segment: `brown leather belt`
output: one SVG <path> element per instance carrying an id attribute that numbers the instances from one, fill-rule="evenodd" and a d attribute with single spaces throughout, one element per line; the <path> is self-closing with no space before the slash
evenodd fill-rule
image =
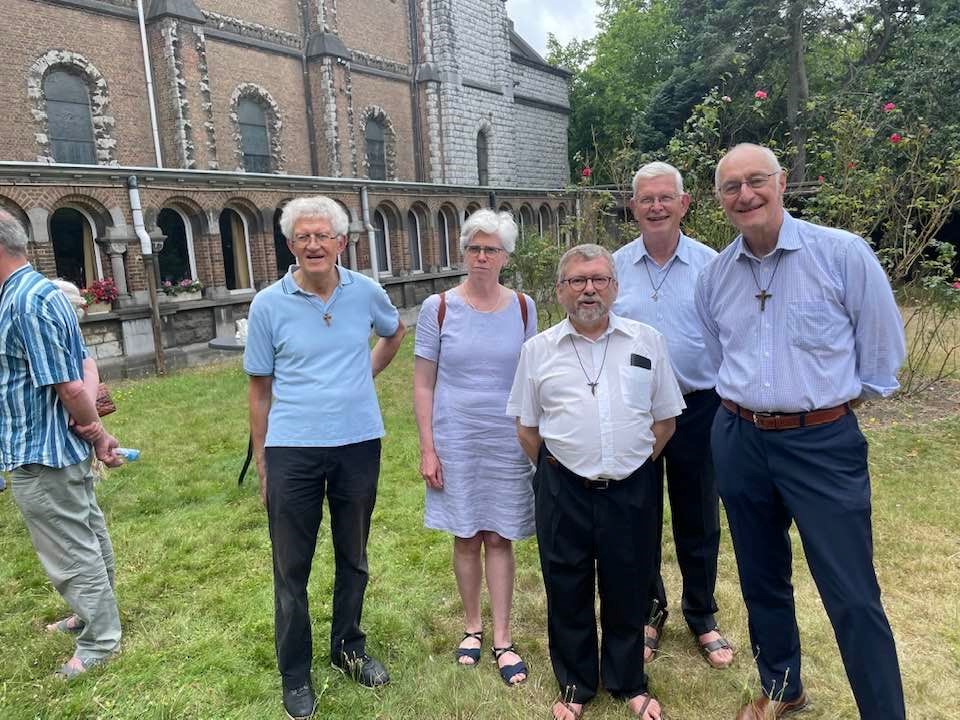
<path id="1" fill-rule="evenodd" d="M 754 424 L 760 430 L 784 430 L 815 426 L 833 422 L 847 414 L 849 410 L 849 405 L 845 404 L 823 409 L 800 413 L 778 413 L 756 412 L 740 406 L 729 400 L 723 398 L 721 402 L 724 407 L 732 413 Z"/>

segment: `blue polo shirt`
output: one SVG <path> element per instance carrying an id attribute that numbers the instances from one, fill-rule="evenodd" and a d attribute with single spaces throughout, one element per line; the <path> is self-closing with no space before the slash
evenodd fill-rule
<path id="1" fill-rule="evenodd" d="M 244 370 L 248 375 L 272 377 L 272 403 L 268 418 L 266 446 L 295 447 L 335 447 L 382 437 L 384 428 L 373 381 L 369 341 L 371 329 L 380 337 L 394 336 L 399 326 L 399 314 L 380 285 L 365 275 L 338 266 L 340 281 L 327 302 L 299 287 L 291 275 L 296 266 L 292 266 L 285 276 L 256 295 L 249 310 L 247 340 L 244 355 Z"/>

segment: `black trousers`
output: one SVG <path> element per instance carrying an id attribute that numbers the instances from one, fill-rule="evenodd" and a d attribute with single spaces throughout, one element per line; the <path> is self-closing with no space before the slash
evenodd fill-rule
<path id="1" fill-rule="evenodd" d="M 666 590 L 660 573 L 663 520 L 663 480 L 665 474 L 671 510 L 672 527 L 677 559 L 683 582 L 681 607 L 686 622 L 695 634 L 700 635 L 716 628 L 715 614 L 717 610 L 715 592 L 720 534 L 719 503 L 710 444 L 711 426 L 721 399 L 713 389 L 691 392 L 683 397 L 688 406 L 677 419 L 676 430 L 656 463 L 659 513 L 656 570 L 650 590 L 651 614 L 655 616 L 667 608 Z"/>
<path id="2" fill-rule="evenodd" d="M 328 501 L 335 562 L 330 649 L 331 659 L 339 661 L 342 654 L 362 654 L 365 649 L 365 635 L 359 626 L 368 575 L 366 548 L 378 482 L 381 442 L 376 439 L 339 447 L 266 447 L 268 520 L 273 553 L 275 603 L 275 637 L 278 666 L 285 688 L 298 687 L 309 680 L 312 656 L 312 638 L 307 596 L 307 589 L 325 497 Z"/>
<path id="3" fill-rule="evenodd" d="M 560 464 L 542 445 L 534 479 L 536 526 L 547 604 L 549 648 L 553 668 L 565 700 L 584 704 L 597 694 L 599 679 L 614 698 L 629 698 L 647 691 L 643 663 L 643 629 L 649 598 L 646 592 L 654 569 L 656 537 L 655 474 L 650 460 L 624 480 L 611 482 L 607 489 L 587 489 L 583 479 Z M 599 659 L 595 607 L 595 587 L 599 588 L 602 641 Z"/>
<path id="4" fill-rule="evenodd" d="M 740 575 L 741 589 L 748 612 L 749 632 L 764 694 L 794 700 L 802 691 L 800 642 L 791 580 L 792 554 L 789 527 L 795 521 L 811 572 L 832 625 L 861 719 L 903 720 L 906 716 L 895 642 L 882 606 L 873 560 L 870 487 L 867 460 L 867 443 L 852 412 L 825 425 L 778 431 L 764 431 L 722 407 L 716 413 L 712 435 L 719 490 L 727 515 Z"/>

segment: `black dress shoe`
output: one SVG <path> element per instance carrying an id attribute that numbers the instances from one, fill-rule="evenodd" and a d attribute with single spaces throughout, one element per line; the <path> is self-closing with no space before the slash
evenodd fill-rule
<path id="1" fill-rule="evenodd" d="M 283 695 L 283 705 L 287 715 L 292 720 L 306 720 L 313 716 L 316 704 L 316 698 L 314 693 L 310 684 L 307 683 L 299 687 L 291 689 L 284 688 Z"/>
<path id="2" fill-rule="evenodd" d="M 368 687 L 379 687 L 389 683 L 389 675 L 383 664 L 378 660 L 364 653 L 360 654 L 342 653 L 338 661 L 332 662 L 333 666 L 339 669 L 362 685 Z"/>

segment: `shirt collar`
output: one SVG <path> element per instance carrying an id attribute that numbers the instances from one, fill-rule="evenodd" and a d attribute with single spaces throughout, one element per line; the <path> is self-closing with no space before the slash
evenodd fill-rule
<path id="1" fill-rule="evenodd" d="M 689 238 L 681 231 L 679 237 L 678 243 L 673 256 L 684 263 L 689 265 Z M 642 262 L 644 258 L 649 256 L 642 235 L 634 241 L 635 245 L 633 257 L 634 265 Z"/>
<path id="2" fill-rule="evenodd" d="M 307 295 L 311 294 L 301 288 L 292 276 L 298 265 L 294 264 L 289 266 L 288 271 L 281 280 L 281 287 L 286 294 L 292 294 L 301 293 Z M 342 267 L 337 267 L 339 278 L 338 287 L 342 287 L 353 283 L 354 281 L 351 275 Z"/>
<path id="3" fill-rule="evenodd" d="M 591 342 L 594 342 L 614 332 L 626 335 L 630 335 L 622 318 L 614 313 L 610 311 L 608 326 L 598 339 Z M 564 339 L 569 336 L 585 337 L 575 329 L 568 316 L 558 324 L 558 332 L 556 338 L 556 344 L 559 346 Z"/>
<path id="4" fill-rule="evenodd" d="M 791 251 L 800 249 L 802 245 L 799 235 L 799 226 L 797 221 L 785 210 L 783 210 L 783 220 L 779 231 L 778 240 L 773 252 L 780 250 Z M 736 239 L 737 247 L 735 255 L 738 260 L 743 257 L 757 259 L 749 249 L 745 242 L 741 233 Z"/>

